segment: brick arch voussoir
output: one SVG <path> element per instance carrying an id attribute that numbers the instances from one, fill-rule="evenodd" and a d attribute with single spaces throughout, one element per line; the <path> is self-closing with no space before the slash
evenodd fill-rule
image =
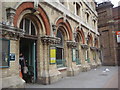
<path id="1" fill-rule="evenodd" d="M 90 38 L 90 44 L 93 45 L 93 38 L 91 33 L 90 35 L 88 35 Z"/>
<path id="2" fill-rule="evenodd" d="M 14 21 L 13 22 L 15 27 L 17 27 L 17 24 L 19 17 L 23 11 L 30 8 L 34 8 L 34 6 L 33 2 L 25 2 L 21 4 L 16 10 L 16 15 L 14 17 Z M 45 26 L 46 34 L 46 35 L 50 35 L 50 25 L 49 20 L 45 12 L 40 6 L 40 4 L 38 10 L 40 13 L 41 14 L 39 14 L 42 19 Z"/>
<path id="3" fill-rule="evenodd" d="M 69 40 L 72 40 L 72 30 L 70 25 L 68 21 L 64 22 L 63 18 L 60 18 L 56 23 L 57 28 L 59 25 L 60 24 L 61 24 L 66 27 L 69 35 Z"/>
<path id="4" fill-rule="evenodd" d="M 76 31 L 80 34 L 80 35 L 82 38 L 82 43 L 85 44 L 85 38 L 83 30 L 80 30 L 78 27 Z"/>

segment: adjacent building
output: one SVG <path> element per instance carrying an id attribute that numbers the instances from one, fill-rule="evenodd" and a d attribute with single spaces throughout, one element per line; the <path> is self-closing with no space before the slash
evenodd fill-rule
<path id="1" fill-rule="evenodd" d="M 97 25 L 98 16 L 96 10 L 96 3 L 92 0 L 89 2 L 86 0 L 80 0 L 80 2 L 67 2 L 69 1 L 62 2 L 58 0 L 55 2 L 44 0 L 44 2 L 40 2 L 39 0 L 35 0 L 32 2 L 26 2 L 23 0 L 23 2 L 1 2 L 2 6 L 1 12 L 3 12 L 1 17 L 2 17 L 0 25 L 0 41 L 2 41 L 1 47 L 2 46 L 0 54 L 2 58 L 0 62 L 0 69 L 2 72 L 2 78 L 1 76 L 3 82 L 2 87 L 22 87 L 26 81 L 20 77 L 20 73 L 19 56 L 22 51 L 25 58 L 27 67 L 28 67 L 27 79 L 31 80 L 31 82 L 35 82 L 45 84 L 50 84 L 59 80 L 63 77 L 69 76 L 73 76 L 78 74 L 82 71 L 86 71 L 101 65 L 100 56 L 100 52 L 99 35 Z"/>
<path id="2" fill-rule="evenodd" d="M 119 29 L 120 27 L 120 11 L 119 13 L 120 9 L 120 6 L 113 8 L 113 4 L 110 2 L 105 2 L 98 4 L 97 10 L 98 14 L 98 26 L 99 30 L 98 28 L 100 35 L 100 45 L 102 53 L 102 61 L 103 65 L 118 65 L 120 62 L 120 33 L 119 35 L 120 31 Z"/>

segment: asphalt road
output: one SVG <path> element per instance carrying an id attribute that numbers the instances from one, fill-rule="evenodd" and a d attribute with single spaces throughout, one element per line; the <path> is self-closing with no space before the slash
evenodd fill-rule
<path id="1" fill-rule="evenodd" d="M 73 77 L 67 77 L 63 78 L 59 81 L 58 81 L 55 83 L 48 85 L 32 84 L 26 84 L 26 86 L 24 87 L 29 88 L 118 88 L 118 67 L 114 66 L 100 66 L 102 67 L 98 67 L 95 69 L 91 69 L 90 71 L 86 72 L 80 72 L 79 75 L 77 75 Z M 104 72 L 104 71 L 106 68 L 110 70 L 111 71 Z"/>

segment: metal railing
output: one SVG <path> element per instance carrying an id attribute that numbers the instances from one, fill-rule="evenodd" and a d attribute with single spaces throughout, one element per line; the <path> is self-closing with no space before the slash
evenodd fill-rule
<path id="1" fill-rule="evenodd" d="M 90 58 L 87 58 L 86 60 L 89 64 L 90 62 Z"/>
<path id="2" fill-rule="evenodd" d="M 79 65 L 81 63 L 79 58 L 77 58 L 76 61 L 76 65 Z"/>
<path id="3" fill-rule="evenodd" d="M 66 60 L 64 59 L 56 59 L 56 63 L 58 68 L 63 67 L 67 66 L 66 65 Z"/>

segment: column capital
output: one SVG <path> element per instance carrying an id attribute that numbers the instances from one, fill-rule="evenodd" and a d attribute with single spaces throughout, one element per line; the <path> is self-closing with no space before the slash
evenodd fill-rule
<path id="1" fill-rule="evenodd" d="M 71 48 L 73 48 L 77 47 L 78 43 L 74 41 L 65 41 L 67 42 L 67 46 Z"/>
<path id="2" fill-rule="evenodd" d="M 44 44 L 56 44 L 60 43 L 60 38 L 56 37 L 51 37 L 53 36 L 44 35 L 46 36 L 42 36 L 41 39 Z"/>
<path id="3" fill-rule="evenodd" d="M 86 44 L 81 44 L 81 47 L 84 49 L 88 49 L 90 47 Z"/>

